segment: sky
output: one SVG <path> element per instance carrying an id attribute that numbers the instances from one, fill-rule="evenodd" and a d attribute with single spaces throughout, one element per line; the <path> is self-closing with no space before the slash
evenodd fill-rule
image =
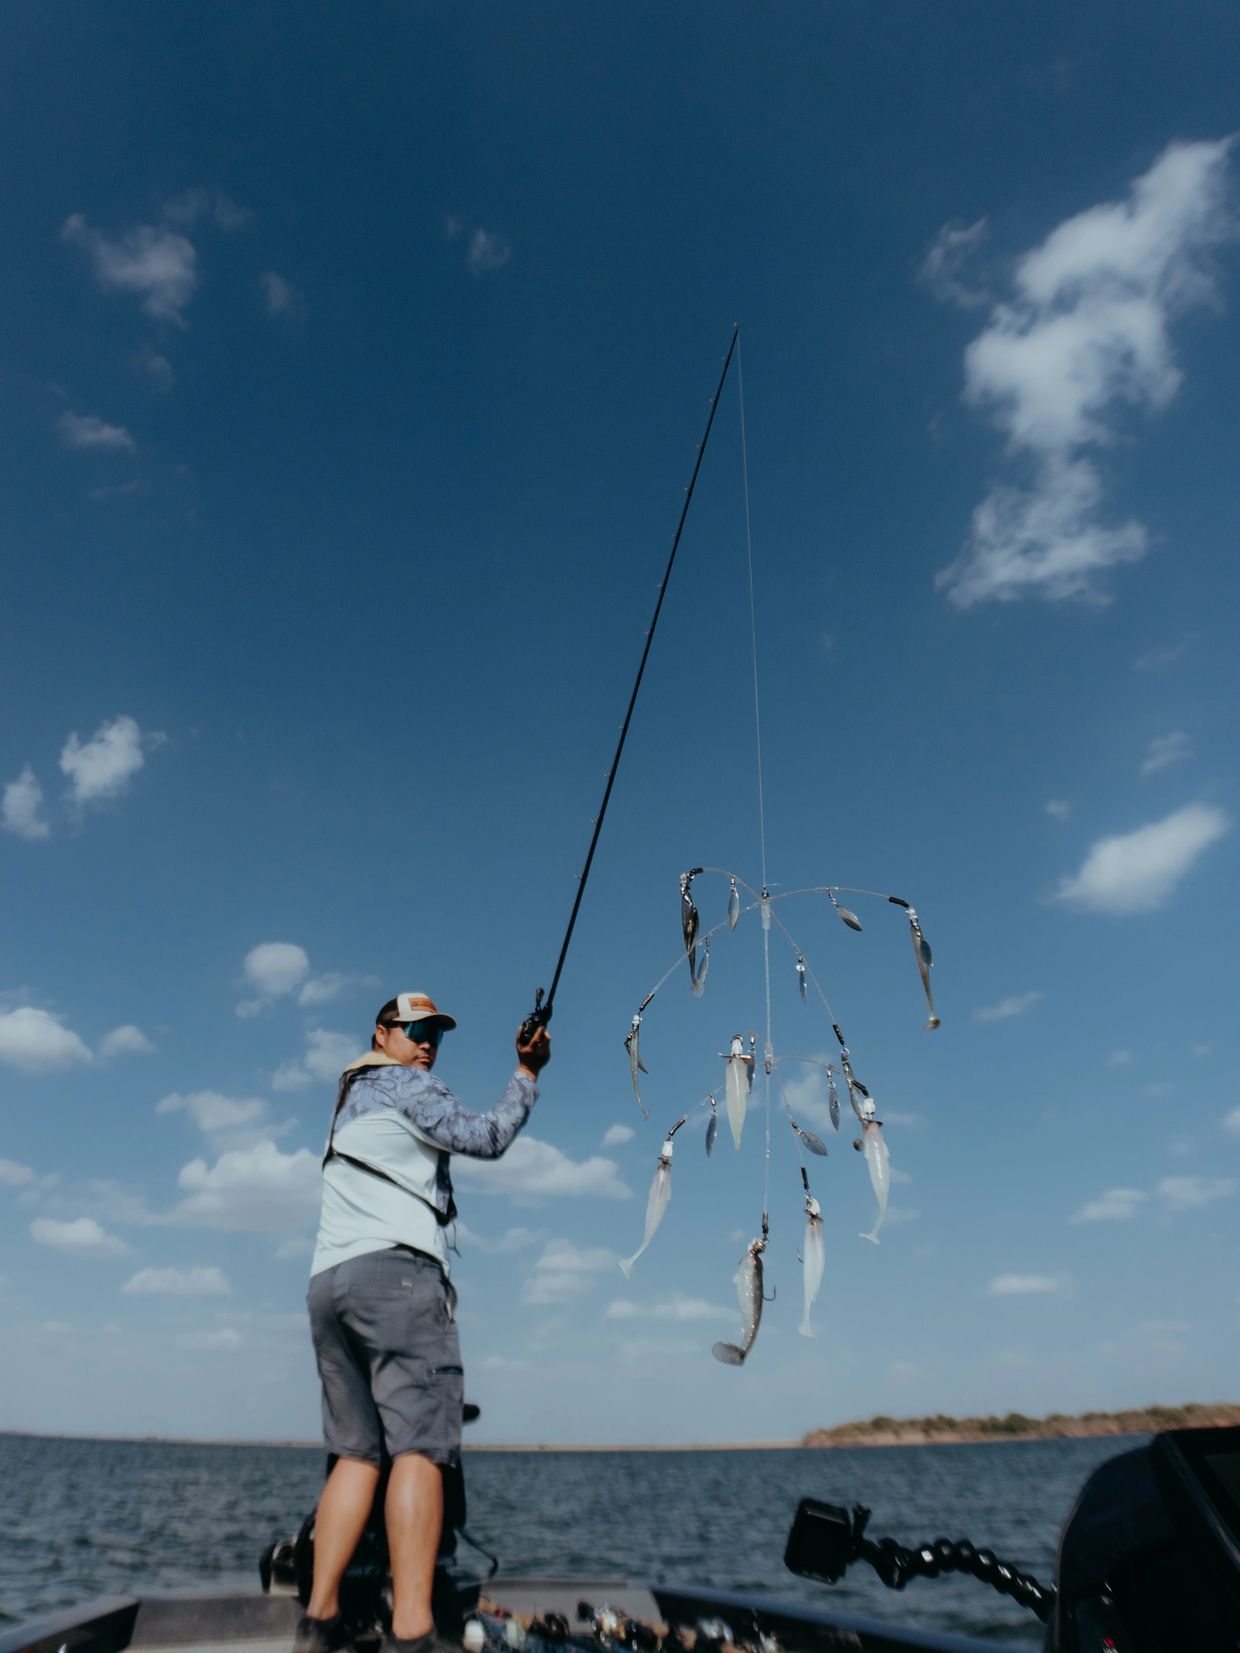
<path id="1" fill-rule="evenodd" d="M 304 1299 L 333 1083 L 391 994 L 425 990 L 458 1019 L 437 1070 L 470 1107 L 489 1108 L 511 1072 L 513 1031 L 553 969 L 668 550 L 734 323 L 741 329 L 554 1011 L 554 1052 L 530 1126 L 498 1166 L 458 1164 L 460 1324 L 476 1443 L 770 1442 L 871 1414 L 1063 1411 L 1236 1398 L 1240 1152 L 1236 978 L 1240 267 L 1236 9 L 1223 4 L 785 4 L 167 6 L 11 0 L 0 72 L 2 542 L 0 825 L 0 1427 L 84 1433 L 313 1440 L 319 1419 Z M 768 1029 L 763 932 L 752 904 L 716 934 L 700 999 L 682 963 L 678 875 L 700 864 L 770 888 L 770 1085 L 758 1074 L 740 1148 L 703 1138 L 732 1034 Z M 850 1114 L 832 1130 L 821 1065 L 838 1051 L 822 1001 L 797 992 L 801 952 L 884 1119 L 893 1186 L 879 1246 L 864 1243 L 875 1201 Z M 746 1364 L 726 1369 L 709 1348 L 740 1333 L 732 1276 L 767 1207 L 766 1312 Z M 827 1271 L 802 1338 L 802 1159 L 779 1091 L 830 1154 L 803 1156 L 823 1216 Z M 932 1032 L 902 912 L 857 895 L 858 935 L 819 892 L 829 884 L 912 900 L 934 952 Z M 681 1115 L 667 1215 L 627 1280 L 663 1135 Z M 637 1004 L 667 974 L 642 1023 L 644 1120 L 622 1044 Z M 729 878 L 704 872 L 692 886 L 706 929 L 725 919 Z"/>

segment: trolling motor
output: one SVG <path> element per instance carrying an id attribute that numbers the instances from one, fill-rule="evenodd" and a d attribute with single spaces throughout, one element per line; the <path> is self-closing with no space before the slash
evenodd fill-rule
<path id="1" fill-rule="evenodd" d="M 1146 1444 L 1104 1462 L 1086 1481 L 1060 1534 L 1055 1586 L 1047 1586 L 966 1540 L 939 1539 L 911 1550 L 891 1538 L 869 1539 L 865 1531 L 870 1511 L 860 1504 L 851 1511 L 810 1498 L 800 1501 L 787 1544 L 784 1563 L 798 1575 L 834 1585 L 855 1561 L 866 1561 L 888 1587 L 902 1590 L 912 1577 L 968 1572 L 1033 1611 L 1047 1626 L 1046 1648 L 1052 1653 L 1230 1653 L 1240 1648 L 1240 1426 L 1164 1431 Z"/>

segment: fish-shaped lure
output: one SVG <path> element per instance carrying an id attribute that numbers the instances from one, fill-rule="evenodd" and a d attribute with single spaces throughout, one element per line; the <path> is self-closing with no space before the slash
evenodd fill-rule
<path id="1" fill-rule="evenodd" d="M 802 1003 L 807 1003 L 807 982 L 806 965 L 802 954 L 798 952 L 796 958 L 796 967 L 800 997 Z"/>
<path id="2" fill-rule="evenodd" d="M 878 1232 L 885 1216 L 887 1206 L 890 1180 L 889 1154 L 882 1132 L 881 1122 L 876 1117 L 867 1117 L 862 1124 L 862 1138 L 854 1141 L 854 1147 L 864 1153 L 877 1203 L 877 1216 L 872 1230 L 859 1236 L 878 1245 Z"/>
<path id="3" fill-rule="evenodd" d="M 726 1057 L 725 1082 L 725 1096 L 727 1112 L 735 1148 L 740 1147 L 748 1104 L 748 1095 L 752 1083 L 753 1055 L 745 1053 L 743 1036 L 738 1033 L 732 1037 L 730 1051 Z"/>
<path id="4" fill-rule="evenodd" d="M 696 981 L 696 942 L 699 931 L 699 914 L 691 894 L 692 880 L 703 870 L 700 866 L 680 874 L 680 911 L 683 939 L 689 966 L 691 985 Z"/>
<path id="5" fill-rule="evenodd" d="M 873 1116 L 875 1108 L 867 1088 L 857 1078 L 852 1068 L 848 1048 L 839 1025 L 832 1023 L 841 1051 L 841 1066 L 849 1092 L 850 1102 L 859 1121 L 863 1122 Z"/>
<path id="6" fill-rule="evenodd" d="M 840 1121 L 840 1106 L 837 1087 L 834 1074 L 828 1066 L 828 1104 L 832 1126 L 838 1132 Z"/>
<path id="7" fill-rule="evenodd" d="M 662 1220 L 671 1197 L 671 1165 L 674 1148 L 673 1139 L 675 1133 L 685 1121 L 683 1116 L 669 1132 L 662 1146 L 648 1196 L 643 1242 L 631 1258 L 619 1260 L 619 1266 L 626 1278 L 630 1276 L 633 1266 L 651 1242 Z"/>
<path id="8" fill-rule="evenodd" d="M 737 880 L 734 876 L 730 878 L 730 890 L 727 909 L 727 919 L 729 927 L 732 931 L 736 929 L 740 913 L 740 901 Z"/>
<path id="9" fill-rule="evenodd" d="M 695 975 L 691 970 L 691 990 L 694 996 L 700 998 L 703 993 L 709 969 L 711 940 L 709 933 L 703 941 L 702 954 L 699 967 Z"/>
<path id="10" fill-rule="evenodd" d="M 923 1026 L 931 1031 L 942 1025 L 934 1004 L 929 972 L 933 964 L 933 956 L 929 945 L 922 931 L 916 911 L 906 900 L 892 896 L 888 900 L 906 911 L 909 922 L 911 939 L 919 973 L 929 1010 L 929 1016 Z"/>
<path id="11" fill-rule="evenodd" d="M 708 1157 L 711 1155 L 717 1138 L 718 1124 L 717 1107 L 715 1098 L 712 1092 L 709 1098 L 710 1108 L 710 1114 L 707 1124 L 705 1139 L 705 1150 Z"/>
<path id="12" fill-rule="evenodd" d="M 807 1174 L 802 1171 L 802 1177 L 805 1193 L 806 1226 L 801 1259 L 803 1266 L 803 1315 L 799 1330 L 801 1335 L 812 1338 L 815 1334 L 810 1324 L 810 1312 L 819 1290 L 825 1269 L 825 1245 L 820 1205 L 810 1192 Z"/>
<path id="13" fill-rule="evenodd" d="M 830 902 L 843 922 L 850 928 L 858 932 L 862 931 L 862 925 L 853 912 L 839 903 L 833 891 L 829 888 L 825 891 Z"/>
<path id="14" fill-rule="evenodd" d="M 764 1300 L 762 1255 L 768 1243 L 764 1237 L 751 1241 L 735 1272 L 734 1280 L 742 1324 L 742 1343 L 738 1345 L 720 1341 L 712 1345 L 712 1355 L 722 1363 L 739 1367 L 743 1363 L 755 1340 L 759 1328 Z"/>
<path id="15" fill-rule="evenodd" d="M 650 1111 L 642 1102 L 640 1090 L 639 1073 L 648 1073 L 640 1055 L 640 1030 L 644 1012 L 653 997 L 652 992 L 642 1002 L 633 1016 L 629 1032 L 624 1041 L 625 1048 L 629 1056 L 631 1081 L 635 1096 L 644 1119 L 650 1118 Z"/>

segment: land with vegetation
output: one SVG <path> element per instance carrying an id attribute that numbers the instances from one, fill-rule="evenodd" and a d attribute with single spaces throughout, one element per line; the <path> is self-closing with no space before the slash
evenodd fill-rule
<path id="1" fill-rule="evenodd" d="M 1033 1418 L 1016 1411 L 999 1416 L 957 1418 L 942 1414 L 900 1420 L 881 1414 L 873 1417 L 807 1433 L 800 1445 L 815 1448 L 952 1443 L 1143 1434 L 1166 1429 L 1240 1424 L 1240 1404 L 1216 1403 L 1191 1403 L 1179 1406 L 1154 1405 L 1147 1408 L 1112 1412 L 1089 1411 L 1076 1415 L 1053 1413 L 1043 1418 Z"/>

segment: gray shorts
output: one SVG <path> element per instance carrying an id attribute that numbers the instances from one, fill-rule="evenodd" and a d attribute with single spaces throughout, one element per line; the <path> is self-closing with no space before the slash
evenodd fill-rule
<path id="1" fill-rule="evenodd" d="M 323 1431 L 329 1452 L 379 1465 L 383 1457 L 416 1451 L 442 1467 L 459 1463 L 463 1400 L 463 1371 L 454 1316 L 455 1292 L 434 1259 L 406 1248 L 390 1248 L 351 1259 L 312 1276 L 307 1297 L 313 1343 L 322 1384 Z"/>

